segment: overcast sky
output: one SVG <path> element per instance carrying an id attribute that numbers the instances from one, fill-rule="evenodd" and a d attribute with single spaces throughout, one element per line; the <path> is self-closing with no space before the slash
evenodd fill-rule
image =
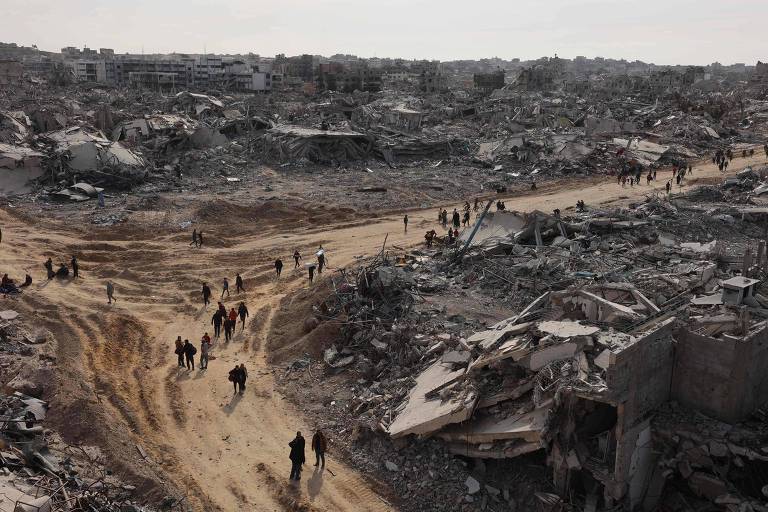
<path id="1" fill-rule="evenodd" d="M 399 0 L 237 0 L 217 1 L 195 0 L 0 0 L 0 40 L 56 51 L 65 46 L 109 47 L 120 53 L 203 53 L 256 53 L 269 57 L 281 52 L 288 55 L 349 53 L 365 57 L 397 57 L 447 60 L 491 57 L 528 59 L 557 54 L 562 57 L 599 56 L 668 64 L 749 63 L 768 59 L 768 34 L 763 25 L 768 16 L 768 0 Z"/>

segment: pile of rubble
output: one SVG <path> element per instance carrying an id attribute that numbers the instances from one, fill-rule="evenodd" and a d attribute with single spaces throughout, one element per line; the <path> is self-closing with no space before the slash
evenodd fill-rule
<path id="1" fill-rule="evenodd" d="M 18 512 L 57 512 L 62 511 L 125 512 L 140 512 L 148 509 L 139 506 L 133 499 L 134 486 L 123 484 L 105 468 L 97 453 L 84 448 L 75 449 L 67 446 L 55 449 L 49 446 L 50 431 L 44 429 L 48 405 L 43 401 L 16 392 L 12 395 L 0 395 L 0 485 L 0 509 Z M 163 505 L 162 510 L 184 510 L 181 504 L 169 501 Z"/>
<path id="2" fill-rule="evenodd" d="M 551 486 L 534 497 L 543 511 L 572 506 L 580 510 L 653 509 L 661 503 L 668 505 L 682 492 L 674 479 L 685 479 L 690 497 L 731 510 L 764 510 L 768 503 L 761 487 L 745 483 L 758 468 L 744 474 L 745 459 L 763 461 L 761 436 L 748 445 L 716 441 L 716 456 L 697 434 L 679 435 L 680 424 L 704 414 L 741 432 L 755 428 L 744 422 L 766 404 L 759 367 L 768 362 L 760 347 L 768 335 L 768 296 L 758 288 L 768 272 L 768 256 L 764 239 L 755 247 L 748 237 L 760 238 L 764 217 L 748 207 L 740 218 L 732 206 L 707 204 L 709 210 L 731 212 L 701 220 L 701 192 L 670 201 L 653 197 L 629 208 L 609 211 L 589 210 L 567 217 L 541 213 L 496 212 L 482 217 L 472 237 L 469 229 L 457 248 L 445 247 L 429 253 L 383 253 L 354 272 L 347 270 L 334 279 L 334 293 L 315 308 L 318 320 L 342 322 L 339 340 L 325 351 L 326 372 L 351 372 L 358 378 L 348 411 L 357 421 L 418 453 L 416 460 L 403 456 L 385 467 L 418 466 L 425 445 L 409 442 L 414 436 L 440 443 L 443 451 L 474 461 L 501 461 L 545 453 Z M 518 313 L 488 327 L 458 314 L 447 318 L 434 304 L 455 295 L 502 301 Z M 654 416 L 675 407 L 678 424 L 666 434 Z M 734 471 L 717 470 L 728 457 L 743 459 Z M 477 495 L 485 505 L 496 495 L 490 476 L 485 482 L 493 489 Z M 473 478 L 472 490 L 481 492 L 484 481 Z"/>

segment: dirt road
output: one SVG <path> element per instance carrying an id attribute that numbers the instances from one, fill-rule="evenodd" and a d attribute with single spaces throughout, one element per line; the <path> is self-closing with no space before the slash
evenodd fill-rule
<path id="1" fill-rule="evenodd" d="M 409 232 L 404 234 L 401 214 L 283 231 L 281 224 L 263 225 L 257 230 L 228 218 L 211 217 L 203 227 L 210 235 L 210 244 L 200 249 L 189 248 L 187 234 L 158 230 L 141 222 L 154 212 L 144 211 L 126 225 L 95 229 L 66 228 L 30 216 L 20 217 L 6 209 L 0 212 L 3 240 L 0 246 L 1 271 L 20 278 L 28 268 L 37 282 L 15 302 L 7 298 L 3 308 L 16 308 L 35 324 L 50 330 L 58 338 L 58 366 L 65 378 L 52 402 L 74 423 L 66 425 L 76 437 L 98 441 L 114 457 L 138 458 L 134 445 L 140 445 L 150 460 L 132 464 L 147 479 L 169 475 L 174 484 L 188 491 L 187 498 L 195 510 L 233 510 L 380 511 L 395 510 L 373 490 L 380 487 L 330 455 L 329 468 L 336 474 L 314 472 L 312 456 L 307 445 L 308 463 L 300 486 L 289 485 L 288 443 L 300 429 L 309 442 L 313 426 L 305 424 L 302 414 L 275 391 L 275 373 L 284 369 L 268 366 L 265 339 L 274 311 L 282 297 L 307 283 L 303 267 L 295 271 L 290 256 L 297 247 L 308 258 L 321 243 L 327 249 L 330 271 L 377 252 L 388 233 L 387 247 L 404 247 L 422 242 L 424 232 L 436 226 L 437 208 L 410 212 Z M 248 325 L 228 344 L 219 339 L 207 372 L 177 369 L 172 343 L 178 334 L 198 345 L 203 332 L 212 332 L 213 307 L 204 310 L 200 296 L 201 282 L 211 283 L 217 299 L 222 277 L 229 276 L 233 291 L 235 271 L 243 273 L 247 293 L 223 299 L 228 309 L 245 300 L 251 314 Z M 620 187 L 609 177 L 580 188 L 573 182 L 549 185 L 532 194 L 506 199 L 507 209 L 525 211 L 572 207 L 581 198 L 588 206 L 641 199 L 652 190 L 661 190 L 670 172 L 660 173 L 657 186 Z M 74 251 L 79 255 L 83 276 L 78 282 L 41 282 L 43 254 L 55 254 L 54 261 L 66 261 Z M 226 374 L 237 363 L 246 363 L 250 377 L 245 395 L 234 395 Z M 723 177 L 712 164 L 697 165 L 686 186 Z M 117 304 L 107 306 L 104 285 L 107 278 L 115 282 Z M 275 281 L 272 262 L 280 255 L 286 264 L 282 279 Z M 729 174 L 766 159 L 735 159 Z"/>

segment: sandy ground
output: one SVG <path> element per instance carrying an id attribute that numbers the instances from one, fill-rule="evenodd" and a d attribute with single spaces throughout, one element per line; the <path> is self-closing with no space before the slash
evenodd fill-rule
<path id="1" fill-rule="evenodd" d="M 329 272 L 379 251 L 386 235 L 388 248 L 407 247 L 422 242 L 425 231 L 436 227 L 437 208 L 409 211 L 409 231 L 404 233 L 401 212 L 378 218 L 316 225 L 286 231 L 280 223 L 252 229 L 247 222 L 231 223 L 232 210 L 226 219 L 211 216 L 204 228 L 211 242 L 201 249 L 190 249 L 188 235 L 166 231 L 141 222 L 152 217 L 152 211 L 140 212 L 129 224 L 102 228 L 65 228 L 54 221 L 21 215 L 7 208 L 0 212 L 3 239 L 0 248 L 0 270 L 21 278 L 28 268 L 37 282 L 18 299 L 3 299 L 0 308 L 17 308 L 28 322 L 51 330 L 58 340 L 58 365 L 65 382 L 51 400 L 74 423 L 60 426 L 82 434 L 82 440 L 119 444 L 106 451 L 113 456 L 136 457 L 132 442 L 142 446 L 151 460 L 142 476 L 171 482 L 188 491 L 188 500 L 195 510 L 233 510 L 380 511 L 395 510 L 382 484 L 368 480 L 333 457 L 331 448 L 328 466 L 332 472 L 315 472 L 309 446 L 313 426 L 305 423 L 302 413 L 275 392 L 274 368 L 268 364 L 265 339 L 278 301 L 299 287 L 307 286 L 304 268 L 294 270 L 290 255 L 296 247 L 307 257 L 322 243 L 328 252 Z M 244 300 L 251 313 L 249 322 L 228 345 L 219 339 L 207 372 L 178 370 L 172 344 L 177 334 L 198 344 L 203 331 L 213 332 L 210 320 L 214 308 L 203 309 L 199 290 L 203 280 L 210 283 L 217 299 L 222 278 L 228 276 L 233 290 L 235 272 L 243 274 L 247 293 L 224 298 L 228 310 Z M 573 207 L 580 198 L 589 206 L 633 201 L 662 188 L 670 173 L 664 171 L 655 186 L 621 187 L 610 179 L 555 184 L 523 196 L 506 198 L 507 209 L 523 211 Z M 47 255 L 54 255 L 54 262 L 67 261 L 74 250 L 79 254 L 83 277 L 76 281 L 43 282 L 42 263 Z M 288 443 L 299 429 L 307 439 L 308 462 L 300 485 L 289 485 Z M 226 374 L 237 363 L 246 363 L 250 377 L 245 395 L 234 395 Z M 700 182 L 719 182 L 723 175 L 711 164 L 697 165 L 685 188 Z M 728 174 L 766 161 L 761 157 L 734 160 Z M 117 304 L 107 306 L 104 286 L 108 278 L 115 283 Z M 280 280 L 275 280 L 272 262 L 279 255 L 287 265 Z"/>

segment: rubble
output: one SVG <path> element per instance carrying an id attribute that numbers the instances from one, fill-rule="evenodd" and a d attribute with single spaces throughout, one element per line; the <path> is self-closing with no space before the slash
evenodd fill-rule
<path id="1" fill-rule="evenodd" d="M 345 366 L 338 365 L 340 355 L 326 360 L 328 372 L 353 372 L 362 384 L 352 402 L 351 411 L 359 420 L 401 442 L 415 437 L 440 441 L 447 452 L 476 460 L 501 461 L 545 453 L 553 489 L 579 507 L 626 505 L 628 510 L 674 491 L 655 480 L 653 413 L 675 402 L 687 406 L 695 414 L 705 413 L 729 422 L 740 422 L 766 404 L 763 392 L 744 389 L 761 386 L 756 368 L 767 362 L 762 352 L 754 352 L 766 329 L 764 298 L 759 289 L 768 264 L 764 240 L 758 261 L 743 253 L 751 243 L 746 233 L 762 233 L 762 216 L 740 217 L 740 235 L 715 218 L 705 225 L 706 239 L 693 234 L 688 218 L 698 217 L 697 192 L 676 202 L 654 198 L 622 210 L 582 212 L 566 218 L 542 213 L 495 212 L 478 220 L 478 231 L 471 241 L 467 229 L 457 248 L 433 249 L 431 259 L 418 251 L 392 257 L 383 252 L 356 270 L 347 269 L 334 279 L 334 294 L 317 307 L 318 319 L 343 321 L 339 346 L 331 349 L 345 358 Z M 464 318 L 452 321 L 421 305 L 428 293 L 431 302 L 469 287 L 478 298 L 515 295 L 510 305 L 520 312 L 486 328 Z M 713 503 L 743 503 L 746 498 L 720 477 L 698 471 L 695 466 L 685 474 L 692 496 Z M 573 495 L 573 474 L 598 483 L 591 493 Z M 743 367 L 746 353 L 754 357 L 743 374 L 723 373 L 726 368 Z M 716 453 L 724 454 L 728 444 L 713 444 Z M 470 249 L 460 258 L 454 257 L 467 241 Z"/>
<path id="2" fill-rule="evenodd" d="M 49 447 L 48 436 L 44 427 L 48 407 L 46 402 L 17 392 L 12 395 L 0 395 L 0 441 L 3 447 L 0 453 L 0 508 L 17 512 L 25 512 L 85 510 L 109 512 L 119 510 L 149 511 L 132 500 L 131 487 L 123 484 L 96 459 L 90 457 L 87 450 L 73 450 L 69 447 L 64 447 L 63 458 Z"/>

